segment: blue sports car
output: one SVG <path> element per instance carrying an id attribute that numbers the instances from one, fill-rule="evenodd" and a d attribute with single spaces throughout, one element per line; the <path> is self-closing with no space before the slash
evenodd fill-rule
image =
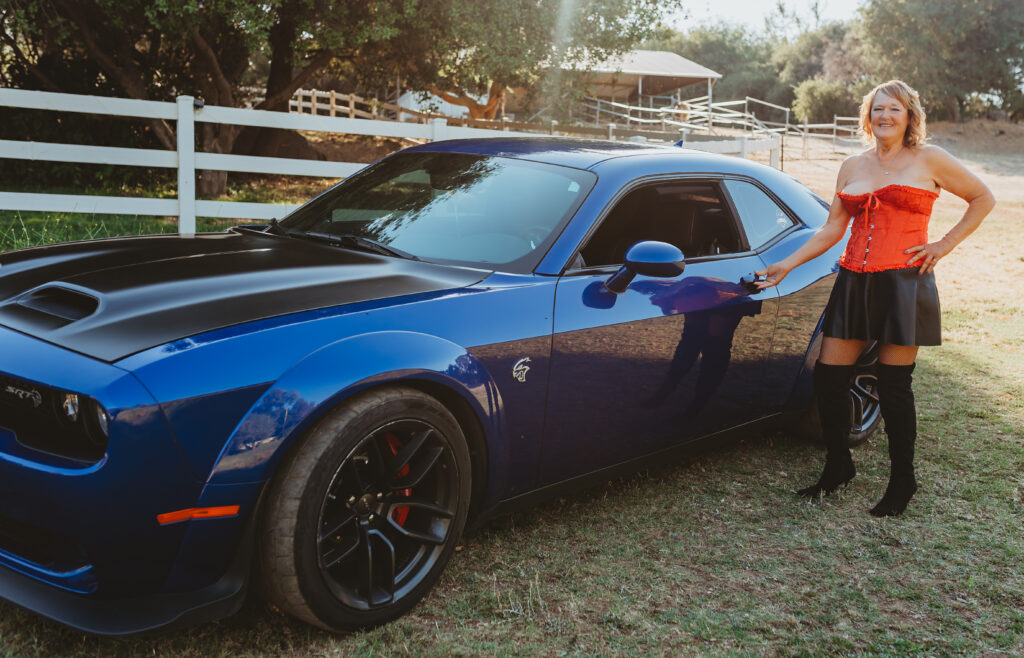
<path id="1" fill-rule="evenodd" d="M 0 597 L 84 632 L 115 635 L 224 617 L 238 609 L 247 590 L 258 589 L 280 609 L 325 629 L 352 630 L 384 623 L 412 608 L 435 583 L 469 522 L 695 445 L 720 443 L 768 422 L 799 419 L 808 412 L 819 320 L 831 290 L 842 245 L 790 274 L 780 286 L 758 291 L 752 273 L 796 250 L 825 220 L 828 205 L 786 174 L 756 163 L 669 147 L 558 139 L 441 141 L 400 151 L 331 188 L 278 222 L 195 236 L 152 236 L 71 243 L 0 253 Z M 865 439 L 878 422 L 868 358 L 851 385 L 852 441 Z"/>

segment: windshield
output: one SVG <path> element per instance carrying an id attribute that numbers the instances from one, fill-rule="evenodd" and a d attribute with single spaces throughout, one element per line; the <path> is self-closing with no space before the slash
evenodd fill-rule
<path id="1" fill-rule="evenodd" d="M 365 238 L 424 260 L 472 265 L 515 272 L 531 272 L 593 185 L 597 177 L 590 172 L 559 166 L 498 157 L 450 153 L 413 152 L 393 155 L 336 186 L 288 216 L 280 225 L 291 234 L 304 233 Z"/>

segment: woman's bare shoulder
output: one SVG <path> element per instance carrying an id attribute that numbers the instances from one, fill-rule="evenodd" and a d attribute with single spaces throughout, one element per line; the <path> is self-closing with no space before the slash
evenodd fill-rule
<path id="1" fill-rule="evenodd" d="M 947 151 L 941 147 L 933 144 L 922 144 L 914 147 L 919 157 L 923 157 L 927 162 L 943 162 L 956 161 L 955 157 Z"/>
<path id="2" fill-rule="evenodd" d="M 855 154 L 846 157 L 843 161 L 837 175 L 837 189 L 841 189 L 845 187 L 847 182 L 866 160 L 869 151 Z"/>

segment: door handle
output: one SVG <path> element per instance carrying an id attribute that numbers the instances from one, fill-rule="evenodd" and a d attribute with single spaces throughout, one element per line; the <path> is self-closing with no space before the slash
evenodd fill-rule
<path id="1" fill-rule="evenodd" d="M 758 282 L 762 282 L 766 279 L 754 273 L 749 273 L 740 277 L 739 283 L 746 289 L 749 294 L 755 294 L 759 293 L 763 290 L 754 284 Z"/>

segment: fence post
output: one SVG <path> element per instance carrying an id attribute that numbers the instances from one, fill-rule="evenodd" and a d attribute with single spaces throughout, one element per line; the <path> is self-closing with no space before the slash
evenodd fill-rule
<path id="1" fill-rule="evenodd" d="M 557 130 L 558 122 L 557 120 L 551 120 L 550 125 L 550 133 L 551 135 L 555 135 Z"/>
<path id="2" fill-rule="evenodd" d="M 431 128 L 431 141 L 440 141 L 444 139 L 447 125 L 446 119 L 440 118 L 434 118 L 429 121 Z"/>
<path id="3" fill-rule="evenodd" d="M 335 118 L 336 114 L 336 91 L 331 89 L 330 96 L 330 116 Z"/>
<path id="4" fill-rule="evenodd" d="M 195 99 L 191 96 L 180 96 L 176 98 L 177 112 L 177 124 L 176 128 L 178 165 L 178 229 L 180 234 L 194 234 L 196 230 L 195 198 L 196 188 L 195 184 L 194 107 Z"/>
<path id="5" fill-rule="evenodd" d="M 316 89 L 310 91 L 311 101 L 311 110 L 310 114 L 314 116 L 318 116 L 318 99 L 319 93 Z"/>
<path id="6" fill-rule="evenodd" d="M 805 160 L 808 158 L 807 150 L 808 138 L 808 118 L 805 117 L 803 124 L 802 149 L 802 159 Z"/>
<path id="7" fill-rule="evenodd" d="M 614 141 L 615 139 L 614 133 L 616 126 L 614 122 L 608 124 L 608 141 Z"/>
<path id="8" fill-rule="evenodd" d="M 770 138 L 771 142 L 770 157 L 770 166 L 777 169 L 781 169 L 781 138 L 777 135 L 773 134 Z"/>
<path id="9" fill-rule="evenodd" d="M 833 153 L 835 153 L 837 149 L 837 133 L 838 117 L 834 114 L 833 127 L 833 137 L 832 141 Z"/>
<path id="10" fill-rule="evenodd" d="M 747 135 L 743 135 L 738 138 L 740 143 L 739 157 L 746 159 L 748 154 Z"/>

